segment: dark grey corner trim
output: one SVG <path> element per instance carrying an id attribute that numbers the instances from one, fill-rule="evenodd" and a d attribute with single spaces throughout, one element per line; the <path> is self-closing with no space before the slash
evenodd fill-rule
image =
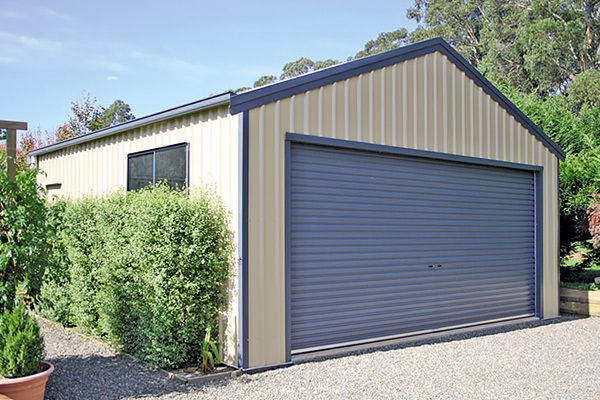
<path id="1" fill-rule="evenodd" d="M 540 171 L 544 168 L 541 166 L 502 161 L 459 155 L 399 147 L 359 142 L 341 139 L 336 139 L 286 132 L 286 140 L 293 142 L 328 146 L 349 149 L 360 150 L 414 157 L 442 160 L 496 167 L 507 168 L 531 171 Z"/>
<path id="2" fill-rule="evenodd" d="M 229 103 L 231 96 L 230 92 L 217 95 L 191 103 L 140 118 L 111 127 L 103 129 L 43 147 L 32 151 L 29 155 L 36 156 L 41 155 L 72 146 L 115 134 L 128 130 L 152 124 L 167 119 L 184 115 L 206 109 L 213 108 L 220 105 L 224 105 Z"/>
<path id="3" fill-rule="evenodd" d="M 538 171 L 534 173 L 535 197 L 535 281 L 536 294 L 535 296 L 536 306 L 535 304 L 536 317 L 542 318 L 543 310 L 543 281 L 544 283 L 543 266 L 544 236 L 543 231 L 544 227 L 543 220 L 543 171 Z"/>
<path id="4" fill-rule="evenodd" d="M 285 347 L 286 361 L 291 363 L 291 141 L 286 138 L 285 145 L 285 156 L 284 160 L 285 166 L 285 238 L 285 326 Z"/>
<path id="5" fill-rule="evenodd" d="M 459 68 L 524 126 L 554 154 L 562 161 L 565 157 L 565 152 L 466 60 L 444 40 L 438 37 L 359 59 L 320 70 L 259 88 L 232 95 L 230 103 L 230 112 L 234 114 L 244 111 L 307 91 L 391 65 L 438 51 L 445 55 Z"/>
<path id="6" fill-rule="evenodd" d="M 238 346 L 238 364 L 240 368 L 247 369 L 249 365 L 249 318 L 248 267 L 248 204 L 249 152 L 248 148 L 249 140 L 249 112 L 244 112 L 241 117 L 242 121 L 241 132 L 241 185 L 241 214 L 240 218 L 241 222 L 241 262 L 239 274 L 239 316 L 238 323 L 241 325 L 239 329 L 240 335 Z"/>
<path id="7" fill-rule="evenodd" d="M 294 363 L 290 361 L 290 362 L 281 363 L 277 364 L 272 364 L 264 366 L 255 367 L 247 368 L 242 369 L 243 372 L 249 374 L 262 372 L 270 370 L 288 367 L 294 365 Z"/>
<path id="8" fill-rule="evenodd" d="M 557 294 L 559 303 L 558 307 L 560 313 L 560 284 L 561 280 L 560 275 L 560 263 L 561 241 L 561 231 L 560 208 L 560 163 L 557 163 L 556 173 L 557 171 L 556 179 L 557 189 L 557 213 L 556 217 L 558 222 L 557 223 L 557 241 L 556 245 L 557 247 L 557 252 L 555 256 L 557 263 L 557 271 L 556 271 L 558 279 L 557 280 Z"/>

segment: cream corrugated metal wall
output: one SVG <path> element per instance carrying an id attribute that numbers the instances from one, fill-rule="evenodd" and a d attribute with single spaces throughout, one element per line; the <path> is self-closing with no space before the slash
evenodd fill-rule
<path id="1" fill-rule="evenodd" d="M 280 363 L 286 361 L 285 338 L 285 176 L 284 152 L 285 132 L 290 132 L 446 153 L 543 166 L 543 277 L 542 282 L 543 318 L 558 316 L 558 160 L 546 147 L 442 54 L 437 52 L 316 89 L 250 110 L 249 115 L 249 256 L 248 260 L 249 280 L 249 366 L 259 366 Z"/>
<path id="2" fill-rule="evenodd" d="M 236 232 L 239 220 L 239 116 L 229 114 L 227 105 L 221 107 L 172 118 L 152 124 L 53 152 L 39 155 L 37 159 L 38 165 L 45 173 L 37 179 L 42 186 L 61 184 L 60 188 L 49 191 L 53 195 L 59 195 L 76 198 L 89 194 L 103 195 L 116 190 L 124 190 L 127 182 L 127 154 L 180 143 L 189 143 L 189 173 L 190 187 L 210 186 L 219 194 L 232 216 L 231 227 Z M 225 361 L 237 365 L 237 341 L 238 289 L 237 264 L 235 264 L 233 274 L 228 286 L 228 306 L 221 323 L 221 335 L 224 345 Z"/>

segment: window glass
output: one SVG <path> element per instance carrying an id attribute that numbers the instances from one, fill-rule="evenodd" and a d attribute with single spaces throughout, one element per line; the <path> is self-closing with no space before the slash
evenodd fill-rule
<path id="1" fill-rule="evenodd" d="M 186 147 L 180 147 L 164 150 L 157 151 L 155 154 L 156 172 L 156 183 L 166 180 L 169 186 L 173 188 L 183 188 L 186 183 Z"/>
<path id="2" fill-rule="evenodd" d="M 135 190 L 164 181 L 171 187 L 184 188 L 187 182 L 187 145 L 177 145 L 172 147 L 148 151 L 144 154 L 135 155 L 130 155 L 128 159 L 128 190 Z"/>
<path id="3" fill-rule="evenodd" d="M 130 157 L 128 161 L 128 190 L 137 190 L 153 183 L 153 163 L 154 153 Z"/>

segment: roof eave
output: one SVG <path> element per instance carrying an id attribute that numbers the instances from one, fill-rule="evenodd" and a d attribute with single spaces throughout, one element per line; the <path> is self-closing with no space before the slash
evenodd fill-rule
<path id="1" fill-rule="evenodd" d="M 37 156 L 56 151 L 65 148 L 119 133 L 159 122 L 172 118 L 224 105 L 229 104 L 231 97 L 231 92 L 224 93 L 171 109 L 130 121 L 111 127 L 103 129 L 69 139 L 34 150 L 30 152 L 30 156 Z"/>

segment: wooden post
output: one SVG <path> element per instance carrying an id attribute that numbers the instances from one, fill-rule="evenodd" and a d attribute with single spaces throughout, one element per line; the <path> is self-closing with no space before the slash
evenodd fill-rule
<path id="1" fill-rule="evenodd" d="M 16 174 L 16 166 L 15 162 L 16 158 L 16 145 L 17 147 L 16 138 L 16 130 L 27 130 L 27 122 L 22 122 L 8 121 L 0 120 L 0 129 L 6 129 L 7 133 L 6 145 L 7 163 L 7 171 L 10 182 L 14 182 Z"/>

